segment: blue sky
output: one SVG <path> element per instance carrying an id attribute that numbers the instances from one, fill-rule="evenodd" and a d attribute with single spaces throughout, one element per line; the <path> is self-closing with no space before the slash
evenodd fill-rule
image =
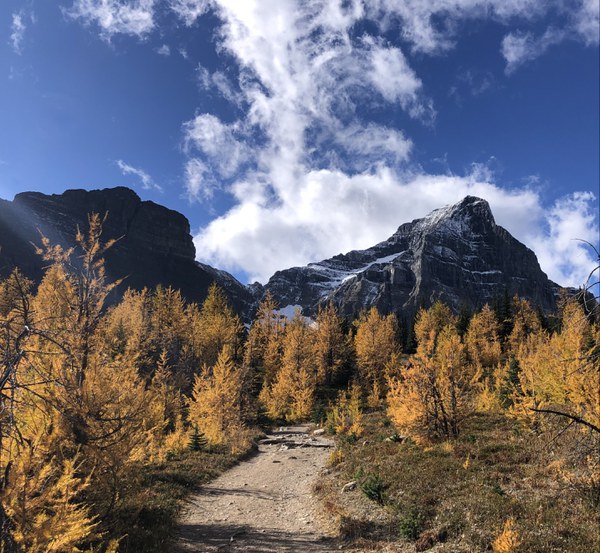
<path id="1" fill-rule="evenodd" d="M 560 284 L 579 285 L 593 266 L 593 257 L 576 239 L 598 242 L 599 122 L 598 2 L 594 0 L 366 0 L 288 0 L 2 0 L 0 22 L 0 197 L 9 199 L 25 189 L 57 194 L 68 188 L 102 188 L 126 184 L 142 196 L 182 212 L 190 219 L 200 260 L 230 271 L 244 281 L 265 280 L 276 270 L 317 260 L 348 250 L 367 247 L 389 236 L 400 224 L 473 193 L 489 200 L 498 222 L 535 251 L 545 272 Z"/>

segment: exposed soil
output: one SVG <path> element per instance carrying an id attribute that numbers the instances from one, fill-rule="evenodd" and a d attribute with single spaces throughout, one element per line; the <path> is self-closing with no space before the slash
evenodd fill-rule
<path id="1" fill-rule="evenodd" d="M 295 552 L 328 553 L 339 550 L 333 537 L 335 532 L 323 515 L 311 488 L 326 463 L 333 442 L 327 438 L 311 435 L 307 426 L 278 428 L 260 442 L 258 452 L 203 488 L 189 499 L 180 521 L 178 538 L 173 553 L 203 552 Z"/>

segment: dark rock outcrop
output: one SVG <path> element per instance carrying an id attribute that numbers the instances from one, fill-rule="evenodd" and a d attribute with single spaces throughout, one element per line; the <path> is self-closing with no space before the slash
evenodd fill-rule
<path id="1" fill-rule="evenodd" d="M 541 269 L 534 253 L 495 223 L 488 202 L 474 197 L 467 197 L 457 204 L 434 211 L 426 217 L 404 224 L 387 240 L 367 250 L 355 251 L 316 263 L 277 272 L 265 286 L 281 306 L 300 305 L 305 314 L 314 314 L 319 305 L 332 300 L 344 316 L 354 316 L 363 309 L 375 306 L 382 312 L 400 312 L 411 315 L 421 306 L 429 306 L 437 299 L 444 301 L 456 311 L 463 307 L 475 309 L 507 294 L 525 297 L 545 311 L 554 311 L 560 287 L 548 279 Z"/>
<path id="2" fill-rule="evenodd" d="M 187 219 L 181 214 L 149 201 L 143 201 L 131 190 L 123 187 L 96 191 L 70 190 L 60 195 L 47 195 L 31 192 L 18 194 L 12 202 L 0 200 L 0 276 L 6 276 L 15 265 L 37 282 L 42 278 L 44 262 L 35 254 L 33 244 L 40 244 L 40 231 L 53 242 L 68 246 L 73 245 L 77 228 L 86 229 L 88 213 L 108 214 L 103 233 L 105 239 L 120 238 L 105 258 L 109 279 L 126 278 L 121 288 L 152 288 L 159 284 L 179 289 L 188 301 L 202 302 L 210 284 L 214 281 L 225 290 L 237 312 L 247 321 L 251 320 L 258 303 L 268 289 L 287 314 L 293 314 L 293 306 L 300 306 L 305 315 L 313 315 L 321 304 L 332 300 L 344 316 L 352 317 L 374 305 L 384 313 L 395 312 L 410 316 L 421 306 L 429 306 L 439 298 L 457 311 L 462 308 L 476 309 L 508 294 L 524 297 L 547 312 L 554 311 L 560 288 L 543 273 L 533 252 L 496 224 L 487 201 L 469 196 L 457 204 L 436 210 L 426 217 L 401 225 L 390 238 L 366 250 L 354 251 L 316 263 L 276 272 L 264 287 L 257 283 L 245 287 L 230 274 L 195 261 L 195 250 Z"/>
<path id="3" fill-rule="evenodd" d="M 142 201 L 135 192 L 126 187 L 90 191 L 80 190 L 69 190 L 59 195 L 48 195 L 32 192 L 18 194 L 12 202 L 0 200 L 0 276 L 5 276 L 16 266 L 36 282 L 42 278 L 44 262 L 35 252 L 33 244 L 40 245 L 40 232 L 48 237 L 53 243 L 71 247 L 78 227 L 84 232 L 88 225 L 87 218 L 90 213 L 108 214 L 103 230 L 103 236 L 106 240 L 114 238 L 120 239 L 106 254 L 107 277 L 111 280 L 125 277 L 121 290 L 130 287 L 136 289 L 161 285 L 179 289 L 188 301 L 202 302 L 211 283 L 215 282 L 224 288 L 236 310 L 240 313 L 249 312 L 253 299 L 248 289 L 227 273 L 197 263 L 188 220 L 181 214 L 149 201 Z"/>

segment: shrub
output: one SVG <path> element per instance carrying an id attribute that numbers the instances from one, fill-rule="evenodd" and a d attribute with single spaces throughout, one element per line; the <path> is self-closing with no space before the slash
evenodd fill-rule
<path id="1" fill-rule="evenodd" d="M 405 516 L 400 517 L 399 524 L 399 532 L 402 537 L 408 540 L 413 541 L 417 540 L 421 532 L 423 523 L 423 517 L 416 508 L 411 508 Z"/>
<path id="2" fill-rule="evenodd" d="M 384 503 L 384 499 L 386 486 L 385 484 L 379 475 L 369 474 L 365 479 L 361 485 L 361 489 L 364 494 L 370 499 L 376 502 L 381 505 L 385 504 Z"/>

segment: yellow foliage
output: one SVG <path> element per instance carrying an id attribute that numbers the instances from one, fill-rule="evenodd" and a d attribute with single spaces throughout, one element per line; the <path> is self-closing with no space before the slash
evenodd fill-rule
<path id="1" fill-rule="evenodd" d="M 348 390 L 339 392 L 335 403 L 330 407 L 327 418 L 329 426 L 332 426 L 336 434 L 352 434 L 356 436 L 362 436 L 364 429 L 362 422 L 362 411 L 361 402 L 362 391 L 360 386 L 357 381 L 354 381 Z"/>
<path id="2" fill-rule="evenodd" d="M 329 455 L 327 464 L 331 467 L 334 467 L 340 464 L 344 459 L 344 455 L 343 450 L 339 449 L 336 448 L 331 451 Z"/>
<path id="3" fill-rule="evenodd" d="M 281 365 L 284 325 L 282 317 L 276 313 L 277 305 L 268 291 L 259 307 L 245 343 L 243 364 L 247 371 L 248 381 L 246 386 L 247 392 L 246 410 L 248 418 L 255 417 L 258 410 L 256 399 L 257 392 L 262 389 L 263 393 L 262 399 L 264 404 L 267 392 L 273 384 Z"/>
<path id="4" fill-rule="evenodd" d="M 415 327 L 416 334 L 419 341 L 416 355 L 411 360 L 411 364 L 403 370 L 398 377 L 388 377 L 387 413 L 398 427 L 413 435 L 424 434 L 428 436 L 449 438 L 458 436 L 461 421 L 472 409 L 470 394 L 470 384 L 473 379 L 473 371 L 466 363 L 465 347 L 454 325 L 446 322 L 454 320 L 446 306 L 437 303 L 428 311 L 422 310 L 419 314 Z"/>
<path id="5" fill-rule="evenodd" d="M 519 378 L 522 393 L 516 397 L 513 412 L 521 417 L 539 423 L 544 421 L 530 409 L 548 409 L 580 420 L 600 428 L 600 399 L 598 393 L 600 386 L 600 373 L 592 358 L 592 350 L 597 347 L 597 340 L 594 336 L 595 329 L 591 327 L 581 308 L 575 301 L 567 303 L 563 309 L 563 323 L 561 332 L 550 335 L 544 332 L 531 333 L 519 346 L 516 355 L 520 368 Z M 581 424 L 581 429 L 587 428 L 585 424 Z"/>
<path id="6" fill-rule="evenodd" d="M 239 319 L 230 306 L 223 292 L 214 282 L 209 288 L 207 297 L 202 305 L 197 326 L 195 330 L 200 349 L 200 365 L 214 366 L 224 348 L 232 360 L 239 361 L 241 356 L 241 338 L 242 326 Z"/>
<path id="7" fill-rule="evenodd" d="M 464 470 L 468 470 L 471 464 L 470 454 L 468 454 L 462 466 Z"/>
<path id="8" fill-rule="evenodd" d="M 505 521 L 502 531 L 494 540 L 492 544 L 492 549 L 494 553 L 515 553 L 521 542 L 517 531 L 515 528 L 515 519 L 511 517 Z"/>
<path id="9" fill-rule="evenodd" d="M 373 306 L 367 313 L 363 312 L 356 323 L 357 330 L 354 340 L 359 377 L 364 387 L 370 391 L 373 398 L 377 395 L 381 395 L 385 385 L 385 368 L 398 352 L 399 348 L 396 339 L 396 321 L 393 314 L 385 316 L 380 315 L 377 309 Z M 371 389 L 377 385 L 379 393 L 375 394 Z"/>
<path id="10" fill-rule="evenodd" d="M 486 304 L 481 311 L 473 316 L 470 322 L 465 338 L 465 344 L 469 360 L 475 370 L 473 377 L 474 381 L 489 386 L 493 376 L 493 369 L 500 363 L 501 350 L 501 346 L 499 338 L 499 325 L 492 309 Z"/>
<path id="11" fill-rule="evenodd" d="M 211 368 L 205 366 L 195 379 L 192 396 L 188 401 L 189 419 L 205 436 L 209 443 L 214 444 L 228 443 L 238 433 L 242 423 L 240 407 L 240 399 L 242 392 L 243 376 L 240 368 L 233 363 L 228 349 L 224 348 L 220 354 L 215 365 Z"/>
<path id="12" fill-rule="evenodd" d="M 513 328 L 511 333 L 508 338 L 509 348 L 515 355 L 530 334 L 538 334 L 541 330 L 541 324 L 538 316 L 532 308 L 527 300 L 515 296 L 512 301 L 513 315 Z"/>
<path id="13" fill-rule="evenodd" d="M 261 391 L 260 398 L 271 418 L 284 418 L 289 421 L 295 421 L 305 419 L 310 415 L 314 405 L 317 377 L 312 341 L 312 331 L 298 311 L 295 316 L 286 326 L 283 338 L 283 348 L 282 365 L 271 386 L 265 385 Z"/>
<path id="14" fill-rule="evenodd" d="M 498 372 L 494 371 L 496 376 L 493 381 L 480 383 L 477 387 L 477 392 L 474 401 L 474 407 L 476 411 L 487 412 L 497 412 L 501 410 L 501 406 L 497 388 L 498 384 L 498 377 L 500 374 L 499 369 Z M 495 384 L 496 387 L 492 388 Z"/>
<path id="15" fill-rule="evenodd" d="M 90 478 L 79 476 L 80 468 L 76 458 L 61 460 L 54 456 L 49 457 L 45 441 L 40 435 L 32 444 L 18 447 L 12 466 L 8 469 L 9 478 L 6 486 L 2 493 L 2 500 L 7 514 L 13 522 L 13 538 L 17 544 L 29 553 L 65 553 L 77 550 L 77 546 L 86 540 L 94 537 L 94 529 L 96 525 L 86 506 L 78 502 L 79 495 L 89 486 Z"/>
<path id="16" fill-rule="evenodd" d="M 315 327 L 314 350 L 317 367 L 317 378 L 319 384 L 327 383 L 331 383 L 340 370 L 347 358 L 348 354 L 348 340 L 342 331 L 341 320 L 333 303 L 328 303 L 325 308 L 320 307 L 315 320 Z"/>

